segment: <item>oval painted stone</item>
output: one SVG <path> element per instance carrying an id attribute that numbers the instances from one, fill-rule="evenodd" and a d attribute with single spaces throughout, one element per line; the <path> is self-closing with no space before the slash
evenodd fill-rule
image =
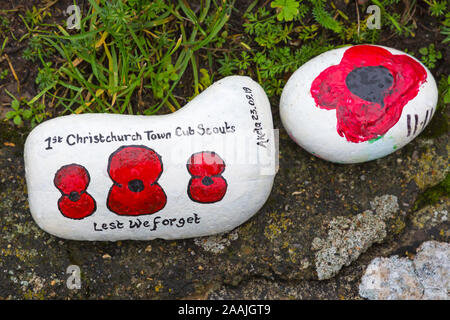
<path id="1" fill-rule="evenodd" d="M 262 207 L 270 193 L 276 171 L 274 134 L 270 104 L 261 86 L 248 77 L 232 76 L 216 82 L 181 109 L 172 114 L 157 116 L 137 116 L 106 114 L 90 114 L 63 116 L 42 123 L 31 132 L 25 143 L 25 166 L 30 208 L 33 218 L 42 229 L 59 237 L 77 240 L 120 240 L 125 239 L 148 240 L 156 238 L 175 239 L 202 236 L 228 231 L 243 223 Z"/>
<path id="2" fill-rule="evenodd" d="M 338 163 L 360 163 L 383 157 L 403 147 L 423 131 L 434 115 L 438 98 L 438 92 L 435 80 L 429 70 L 415 58 L 395 49 L 371 45 L 358 45 L 331 50 L 320 55 L 301 66 L 289 79 L 282 93 L 280 104 L 280 113 L 282 122 L 290 137 L 299 145 L 319 158 Z"/>

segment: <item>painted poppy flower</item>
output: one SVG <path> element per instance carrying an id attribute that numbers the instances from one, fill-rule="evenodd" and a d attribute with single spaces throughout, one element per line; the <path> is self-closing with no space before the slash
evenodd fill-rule
<path id="1" fill-rule="evenodd" d="M 90 181 L 90 177 L 88 171 L 83 166 L 76 164 L 62 166 L 56 173 L 54 179 L 54 184 L 58 190 L 63 194 L 58 201 L 58 208 L 65 217 L 73 219 L 82 219 L 94 213 L 96 209 L 96 203 L 92 196 L 88 194 L 86 190 Z"/>
<path id="2" fill-rule="evenodd" d="M 221 200 L 225 195 L 227 188 L 227 183 L 222 174 L 225 169 L 225 162 L 215 152 L 203 151 L 192 155 L 187 162 L 187 169 L 192 176 L 188 185 L 188 195 L 192 201 L 203 203 L 213 203 Z"/>
<path id="3" fill-rule="evenodd" d="M 163 171 L 163 165 L 160 156 L 153 150 L 145 146 L 122 146 L 109 157 L 108 168 L 108 173 L 110 177 L 114 182 L 108 194 L 107 205 L 110 210 L 119 215 L 126 215 L 133 216 L 151 214 L 161 210 L 165 206 L 167 199 L 165 192 L 157 182 Z"/>
<path id="4" fill-rule="evenodd" d="M 329 67 L 321 72 L 312 83 L 310 91 L 318 107 L 327 110 L 336 110 L 337 124 L 337 131 L 340 136 L 345 137 L 348 141 L 356 143 L 375 139 L 383 135 L 398 122 L 402 113 L 403 107 L 418 94 L 420 85 L 425 82 L 427 75 L 425 68 L 418 62 L 405 54 L 395 55 L 383 48 L 377 46 L 359 45 L 346 50 L 340 63 Z"/>

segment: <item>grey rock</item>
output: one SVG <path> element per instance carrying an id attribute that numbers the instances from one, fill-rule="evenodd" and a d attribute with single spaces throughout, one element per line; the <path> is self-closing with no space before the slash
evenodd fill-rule
<path id="1" fill-rule="evenodd" d="M 395 213 L 399 210 L 398 199 L 395 195 L 389 195 L 388 194 L 381 196 L 377 197 L 376 196 L 374 200 L 370 202 L 371 207 L 376 213 L 380 218 L 385 219 L 392 218 L 394 214 Z"/>
<path id="2" fill-rule="evenodd" d="M 415 227 L 421 228 L 431 227 L 435 227 L 440 224 L 448 221 L 448 213 L 450 206 L 450 199 L 443 199 L 435 205 L 431 206 L 427 206 L 413 213 L 411 220 Z"/>
<path id="3" fill-rule="evenodd" d="M 385 258 L 380 257 L 373 259 L 367 268 L 359 286 L 359 292 L 360 296 L 372 300 L 434 300 L 438 299 L 443 300 L 449 300 L 450 282 L 449 278 L 450 270 L 450 244 L 442 242 L 428 241 L 422 244 L 417 250 L 417 254 L 413 260 L 396 256 Z"/>
<path id="4" fill-rule="evenodd" d="M 415 275 L 413 263 L 407 258 L 399 258 L 397 255 L 390 258 L 376 258 L 371 262 L 362 278 L 359 288 L 359 292 L 362 297 L 372 300 L 412 300 L 421 299 L 423 295 L 423 287 Z"/>
<path id="5" fill-rule="evenodd" d="M 442 299 L 449 300 L 450 284 L 450 243 L 442 243 L 435 241 L 429 241 L 423 243 L 418 249 L 413 262 L 417 276 L 424 288 L 424 295 L 423 299 Z"/>
<path id="6" fill-rule="evenodd" d="M 199 237 L 194 239 L 194 243 L 198 246 L 202 247 L 204 251 L 210 252 L 215 254 L 223 252 L 231 243 L 231 241 L 237 240 L 239 236 L 236 229 L 231 232 L 227 233 L 223 233 L 215 235 L 204 237 Z"/>
<path id="7" fill-rule="evenodd" d="M 336 275 L 343 266 L 348 266 L 353 261 L 357 259 L 361 253 L 366 251 L 374 242 L 380 242 L 386 237 L 385 224 L 382 220 L 368 210 L 354 217 L 349 218 L 341 216 L 337 217 L 330 222 L 328 236 L 326 240 L 316 238 L 313 240 L 312 249 L 318 250 L 315 255 L 316 261 L 316 269 L 319 280 L 328 279 Z"/>
<path id="8" fill-rule="evenodd" d="M 312 249 L 317 251 L 315 255 L 316 261 L 316 269 L 319 280 L 329 279 L 337 274 L 343 266 L 347 266 L 354 261 L 374 243 L 380 243 L 386 236 L 386 227 L 385 220 L 392 217 L 394 213 L 399 210 L 398 200 L 396 196 L 390 195 L 384 195 L 375 199 L 369 203 L 374 211 L 367 210 L 362 213 L 350 218 L 341 216 L 334 218 L 329 224 L 328 236 L 326 240 L 315 238 L 312 243 Z"/>

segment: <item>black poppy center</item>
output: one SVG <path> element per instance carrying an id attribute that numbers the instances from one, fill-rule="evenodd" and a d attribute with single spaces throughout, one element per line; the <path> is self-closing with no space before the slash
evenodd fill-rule
<path id="1" fill-rule="evenodd" d="M 202 179 L 202 184 L 206 186 L 208 186 L 214 183 L 213 179 L 211 178 L 212 177 L 206 176 Z"/>
<path id="2" fill-rule="evenodd" d="M 144 190 L 144 185 L 142 181 L 143 180 L 136 179 L 134 180 L 129 181 L 128 186 L 129 190 L 133 192 L 142 192 L 140 191 Z"/>
<path id="3" fill-rule="evenodd" d="M 78 192 L 74 191 L 72 191 L 69 195 L 69 199 L 74 202 L 77 202 L 80 198 L 80 194 Z"/>
<path id="4" fill-rule="evenodd" d="M 384 107 L 384 97 L 388 94 L 389 90 L 393 83 L 393 76 L 387 68 L 382 66 L 369 66 L 367 67 L 360 67 L 353 70 L 348 74 L 345 81 L 348 89 L 354 94 L 364 100 L 378 103 Z"/>

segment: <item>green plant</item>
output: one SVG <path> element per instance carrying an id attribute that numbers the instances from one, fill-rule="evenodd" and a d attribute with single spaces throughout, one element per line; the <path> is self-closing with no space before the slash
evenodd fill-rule
<path id="1" fill-rule="evenodd" d="M 6 113 L 5 118 L 8 119 L 12 119 L 14 123 L 18 126 L 22 125 L 24 119 L 29 120 L 32 116 L 32 111 L 29 109 L 22 109 L 20 106 L 20 102 L 14 97 L 12 97 L 13 99 L 11 103 L 11 107 L 13 110 Z"/>
<path id="2" fill-rule="evenodd" d="M 276 0 L 271 2 L 271 6 L 272 8 L 276 8 L 278 13 L 276 18 L 280 21 L 291 21 L 299 12 L 298 8 L 299 6 L 299 1 L 293 0 Z"/>
<path id="3" fill-rule="evenodd" d="M 320 0 L 310 0 L 313 5 L 314 5 L 312 11 L 314 17 L 317 22 L 325 28 L 329 29 L 337 33 L 341 33 L 343 29 L 342 30 L 342 25 L 330 15 L 330 14 L 325 8 L 326 1 Z"/>
<path id="4" fill-rule="evenodd" d="M 27 60 L 31 60 L 29 61 L 36 62 L 38 59 L 40 54 L 43 58 L 47 58 L 56 52 L 55 51 L 52 47 L 45 47 L 44 51 L 44 46 L 45 44 L 41 36 L 36 36 L 29 39 L 27 48 L 23 51 L 22 56 Z"/>
<path id="5" fill-rule="evenodd" d="M 444 43 L 450 42 L 450 27 L 443 27 L 441 30 L 441 34 L 445 35 L 447 37 L 441 42 Z"/>
<path id="6" fill-rule="evenodd" d="M 447 78 L 447 82 L 446 85 L 442 91 L 443 98 L 444 104 L 450 104 L 450 74 Z"/>
<path id="7" fill-rule="evenodd" d="M 251 56 L 245 51 L 243 51 L 242 50 L 240 59 L 236 60 L 238 68 L 241 70 L 246 70 L 250 66 L 251 60 Z"/>
<path id="8" fill-rule="evenodd" d="M 48 8 L 49 7 L 44 7 L 38 10 L 34 5 L 31 10 L 27 10 L 25 14 L 25 18 L 24 18 L 27 23 L 28 27 L 29 25 L 32 29 L 39 25 L 43 23 L 44 19 L 47 17 L 52 17 L 51 13 L 47 10 Z"/>
<path id="9" fill-rule="evenodd" d="M 4 80 L 7 76 L 9 74 L 9 70 L 7 69 L 5 69 L 1 71 L 0 74 L 0 80 Z"/>
<path id="10" fill-rule="evenodd" d="M 334 46 L 330 44 L 323 45 L 318 39 L 308 44 L 303 45 L 298 49 L 292 49 L 289 47 L 280 47 L 265 53 L 256 54 L 254 61 L 256 62 L 259 73 L 260 81 L 267 92 L 269 96 L 280 95 L 285 83 L 283 75 L 293 72 L 310 59 L 319 54 L 334 48 Z"/>
<path id="11" fill-rule="evenodd" d="M 174 66 L 170 61 L 171 60 L 167 58 L 161 62 L 161 69 L 156 73 L 151 73 L 151 81 L 152 85 L 151 88 L 153 91 L 153 95 L 158 99 L 163 99 L 165 92 L 169 90 L 171 82 L 178 80 L 178 75 Z"/>
<path id="12" fill-rule="evenodd" d="M 50 116 L 68 113 L 103 112 L 138 114 L 153 114 L 162 110 L 174 111 L 209 86 L 215 77 L 237 74 L 248 75 L 260 81 L 270 98 L 280 94 L 290 74 L 311 58 L 332 48 L 359 43 L 377 43 L 383 31 L 368 28 L 366 22 L 369 16 L 364 14 L 368 4 L 377 4 L 381 10 L 382 25 L 387 27 L 402 37 L 414 36 L 415 25 L 413 15 L 416 9 L 417 0 L 373 0 L 357 6 L 360 19 L 347 16 L 350 10 L 341 11 L 337 1 L 313 0 L 277 0 L 265 1 L 253 0 L 242 15 L 240 26 L 235 25 L 240 13 L 233 0 L 154 0 L 88 0 L 88 10 L 82 13 L 79 30 L 68 30 L 65 25 L 48 24 L 52 17 L 49 9 L 57 0 L 49 0 L 45 6 L 29 10 L 21 17 L 27 31 L 17 42 L 28 41 L 28 45 L 23 52 L 23 57 L 38 64 L 38 72 L 35 79 L 39 92 L 29 100 L 22 98 L 17 101 L 32 112 L 29 119 L 19 114 L 21 120 L 30 120 L 32 126 Z M 450 41 L 450 13 L 443 8 L 441 0 L 427 0 L 431 15 L 443 17 L 440 30 L 446 36 L 444 43 Z M 421 60 L 432 69 L 443 56 L 433 45 L 420 50 Z M 0 33 L 0 55 L 11 37 L 17 41 L 10 31 Z M 8 23 L 2 20 L 0 15 L 0 29 L 4 30 Z M 235 14 L 232 24 L 227 24 L 231 13 Z M 5 69 L 0 76 L 7 77 Z"/>
<path id="13" fill-rule="evenodd" d="M 450 76 L 446 75 L 442 75 L 438 82 L 438 99 L 437 104 L 432 120 L 429 125 L 425 128 L 424 136 L 431 138 L 436 138 L 444 135 L 447 136 L 449 131 L 447 106 L 448 107 L 450 103 Z"/>
<path id="14" fill-rule="evenodd" d="M 301 40 L 305 41 L 310 39 L 314 39 L 318 34 L 318 32 L 319 28 L 317 24 L 313 24 L 309 26 L 301 26 L 297 27 L 297 30 L 299 34 L 298 39 Z"/>
<path id="15" fill-rule="evenodd" d="M 37 96 L 50 98 L 52 108 L 57 108 L 63 113 L 100 112 L 152 114 L 158 111 L 163 105 L 174 111 L 181 106 L 174 93 L 189 65 L 192 71 L 194 96 L 199 93 L 202 86 L 199 77 L 198 52 L 216 41 L 216 37 L 222 29 L 230 15 L 233 1 L 202 1 L 199 10 L 194 12 L 187 1 L 179 0 L 176 5 L 171 1 L 158 0 L 151 2 L 140 0 L 127 1 L 117 0 L 89 0 L 90 10 L 80 23 L 81 28 L 76 34 L 71 34 L 59 25 L 51 35 L 47 32 L 38 32 L 34 39 L 30 39 L 30 49 L 25 53 L 31 60 L 37 55 L 42 64 L 36 80 L 41 90 Z M 48 58 L 61 62 L 53 66 L 49 64 Z M 53 53 L 55 57 L 49 56 L 48 52 Z"/>
<path id="16" fill-rule="evenodd" d="M 8 19 L 7 18 L 0 15 L 0 35 L 2 35 L 8 33 L 10 30 L 10 23 Z"/>
<path id="17" fill-rule="evenodd" d="M 211 77 L 206 69 L 202 68 L 199 70 L 201 75 L 200 78 L 200 88 L 203 90 L 210 86 L 213 82 L 213 77 Z"/>
<path id="18" fill-rule="evenodd" d="M 413 207 L 414 211 L 421 209 L 427 205 L 431 205 L 437 202 L 442 198 L 450 196 L 450 174 L 447 174 L 445 178 L 441 182 L 434 186 L 429 188 L 417 197 Z"/>
<path id="19" fill-rule="evenodd" d="M 19 16 L 24 24 L 27 31 L 22 36 L 17 42 L 21 42 L 26 39 L 33 39 L 38 32 L 47 32 L 40 29 L 42 28 L 54 26 L 53 24 L 48 24 L 44 23 L 44 20 L 52 16 L 49 10 L 50 7 L 54 5 L 57 1 L 55 0 L 48 3 L 44 6 L 38 10 L 34 5 L 31 10 L 27 10 L 25 13 L 25 17 L 19 13 Z M 11 31 L 11 33 L 14 38 L 14 35 Z"/>
<path id="20" fill-rule="evenodd" d="M 429 9 L 432 16 L 439 16 L 444 15 L 446 11 L 448 8 L 448 1 L 424 0 L 429 6 Z"/>
<path id="21" fill-rule="evenodd" d="M 228 38 L 228 33 L 225 29 L 217 38 L 215 42 L 215 47 L 218 48 L 222 48 L 226 41 L 227 36 Z"/>
<path id="22" fill-rule="evenodd" d="M 8 37 L 5 37 L 0 47 L 0 56 L 4 54 L 3 53 L 5 49 L 7 43 L 9 39 Z"/>
<path id="23" fill-rule="evenodd" d="M 432 69 L 435 67 L 435 63 L 442 58 L 442 54 L 440 51 L 436 51 L 434 44 L 431 44 L 427 47 L 423 47 L 419 49 L 419 53 L 422 55 L 421 60 L 428 68 Z"/>
<path id="24" fill-rule="evenodd" d="M 445 20 L 442 21 L 442 25 L 440 33 L 446 36 L 446 38 L 441 42 L 444 43 L 450 42 L 450 12 L 447 12 L 445 16 Z"/>
<path id="25" fill-rule="evenodd" d="M 254 41 L 260 46 L 270 49 L 274 48 L 281 42 L 286 43 L 291 39 L 290 35 L 293 31 L 293 24 L 285 24 L 285 25 L 278 23 L 276 16 L 270 13 L 265 7 L 261 7 L 254 13 L 249 13 L 243 16 L 248 20 L 243 24 L 245 32 L 249 35 L 254 37 Z"/>
<path id="26" fill-rule="evenodd" d="M 415 36 L 413 29 L 416 28 L 412 20 L 412 16 L 416 5 L 416 1 L 411 1 L 407 7 L 407 10 L 401 14 L 395 11 L 395 9 L 401 0 L 372 0 L 372 3 L 376 5 L 380 8 L 381 12 L 381 19 L 383 25 L 387 24 L 391 30 L 395 32 L 401 36 Z M 407 23 L 411 22 L 411 24 Z"/>
<path id="27" fill-rule="evenodd" d="M 56 69 L 52 68 L 51 67 L 52 63 L 50 62 L 44 62 L 44 68 L 39 68 L 39 70 L 35 81 L 39 88 L 39 89 L 43 90 L 48 87 L 54 87 L 58 81 L 58 74 Z"/>
<path id="28" fill-rule="evenodd" d="M 5 118 L 12 121 L 18 126 L 22 126 L 26 120 L 33 127 L 41 122 L 52 115 L 47 109 L 44 95 L 39 95 L 29 101 L 23 97 L 20 101 L 15 96 L 5 89 L 6 94 L 8 94 L 12 98 L 11 107 L 13 110 L 6 113 Z"/>
<path id="29" fill-rule="evenodd" d="M 232 59 L 230 54 L 224 53 L 224 54 L 223 58 L 217 60 L 219 61 L 220 66 L 218 70 L 219 73 L 224 76 L 228 76 L 233 75 L 234 71 L 238 69 L 235 59 Z"/>
<path id="30" fill-rule="evenodd" d="M 286 81 L 286 75 L 294 71 L 304 63 L 316 55 L 335 47 L 318 38 L 320 27 L 325 28 L 322 24 L 327 24 L 325 20 L 319 17 L 320 22 L 305 25 L 304 20 L 309 19 L 315 19 L 314 14 L 305 3 L 297 0 L 298 6 L 289 2 L 279 1 L 271 3 L 271 7 L 278 10 L 269 10 L 264 6 L 256 8 L 256 1 L 249 6 L 244 15 L 244 25 L 245 36 L 241 43 L 250 43 L 245 46 L 247 50 L 236 55 L 232 52 L 225 52 L 219 61 L 220 65 L 219 72 L 223 76 L 235 73 L 254 75 L 262 85 L 269 97 L 280 94 Z M 290 5 L 293 13 L 294 6 L 299 12 L 295 15 L 286 19 L 280 16 L 281 6 L 285 7 Z M 320 7 L 325 11 L 325 1 L 314 2 L 314 6 Z M 298 46 L 301 41 L 302 45 Z M 297 23 L 290 22 L 292 20 Z"/>

